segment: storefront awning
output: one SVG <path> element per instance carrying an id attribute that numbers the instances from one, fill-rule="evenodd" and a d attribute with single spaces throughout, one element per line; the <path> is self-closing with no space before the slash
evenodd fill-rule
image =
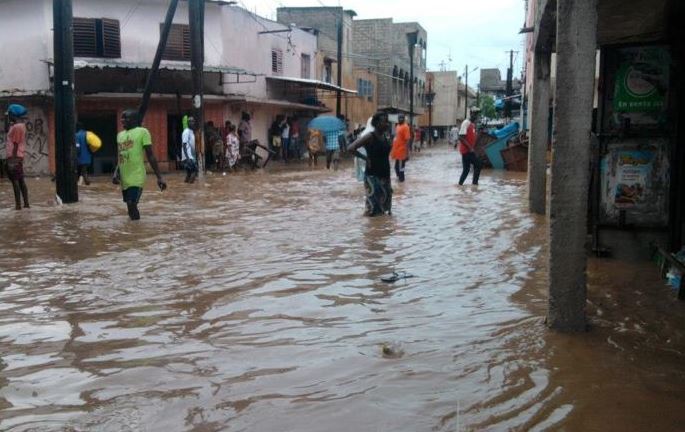
<path id="1" fill-rule="evenodd" d="M 321 113 L 332 111 L 328 107 L 311 105 L 291 101 L 276 99 L 264 99 L 247 96 L 228 96 L 228 100 L 231 102 L 252 104 L 259 105 L 267 105 L 304 111 L 311 111 Z"/>
<path id="2" fill-rule="evenodd" d="M 344 93 L 353 94 L 357 94 L 357 91 L 344 88 L 337 86 L 333 84 L 318 80 L 310 79 L 288 77 L 268 76 L 266 79 L 273 82 L 283 82 L 292 84 L 296 84 L 302 87 L 335 92 L 340 91 Z"/>
<path id="3" fill-rule="evenodd" d="M 147 63 L 124 62 L 116 60 L 104 59 L 79 59 L 74 61 L 74 66 L 75 70 L 90 68 L 93 69 L 127 69 L 142 70 L 151 68 L 151 64 Z M 205 73 L 218 73 L 236 76 L 239 83 L 240 81 L 239 76 L 259 77 L 260 74 L 240 68 L 229 66 L 217 66 L 205 65 L 203 69 Z M 159 67 L 160 70 L 181 71 L 191 71 L 191 66 L 190 62 L 163 61 Z"/>

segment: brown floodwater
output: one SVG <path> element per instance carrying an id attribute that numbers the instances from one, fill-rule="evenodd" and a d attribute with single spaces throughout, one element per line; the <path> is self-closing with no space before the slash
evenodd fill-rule
<path id="1" fill-rule="evenodd" d="M 478 431 L 482 430 L 685 431 L 685 309 L 660 282 L 654 264 L 591 260 L 588 309 L 592 331 L 578 335 L 560 335 L 545 326 L 547 223 L 526 211 L 525 174 L 484 171 L 480 187 L 457 187 L 457 154 L 436 148 L 413 158 L 407 166 L 408 183 L 395 186 L 393 217 L 363 218 L 362 185 L 353 179 L 349 165 L 337 172 L 297 165 L 271 167 L 265 172 L 207 176 L 196 185 L 185 185 L 179 175 L 169 176 L 169 191 L 156 192 L 151 181 L 142 198 L 140 223 L 129 222 L 118 190 L 102 177 L 82 190 L 78 205 L 52 206 L 53 184 L 47 179 L 29 179 L 33 209 L 14 212 L 9 183 L 1 182 L 0 195 L 0 431 Z M 401 270 L 415 276 L 390 285 L 380 281 L 381 275 Z"/>

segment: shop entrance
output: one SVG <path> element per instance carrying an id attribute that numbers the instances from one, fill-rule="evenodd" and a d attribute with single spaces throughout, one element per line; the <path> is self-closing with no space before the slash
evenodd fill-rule
<path id="1" fill-rule="evenodd" d="M 91 131 L 98 135 L 102 141 L 102 146 L 99 151 L 93 154 L 93 164 L 90 171 L 95 175 L 109 174 L 113 173 L 117 163 L 117 144 L 116 140 L 117 132 L 117 115 L 115 111 L 110 113 L 91 113 L 78 116 L 80 122 L 82 122 L 86 130 Z"/>

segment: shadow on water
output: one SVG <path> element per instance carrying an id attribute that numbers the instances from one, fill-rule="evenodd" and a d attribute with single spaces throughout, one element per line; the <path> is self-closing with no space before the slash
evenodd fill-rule
<path id="1" fill-rule="evenodd" d="M 349 167 L 337 172 L 300 166 L 227 176 L 211 175 L 191 187 L 172 175 L 168 192 L 158 193 L 149 184 L 142 199 L 140 224 L 127 222 L 119 192 L 103 180 L 82 191 L 80 204 L 61 207 L 49 207 L 52 184 L 43 179 L 28 182 L 35 204 L 28 213 L 0 209 L 2 244 L 0 259 L 0 429 L 5 430 L 387 431 L 524 430 L 655 430 L 676 430 L 683 420 L 683 365 L 682 305 L 673 318 L 654 316 L 680 307 L 655 300 L 655 293 L 641 292 L 638 306 L 626 308 L 625 286 L 638 286 L 631 278 L 604 280 L 606 274 L 627 274 L 619 263 L 605 273 L 592 261 L 589 311 L 594 329 L 584 336 L 560 336 L 545 329 L 546 285 L 546 227 L 544 219 L 526 213 L 524 175 L 485 171 L 480 186 L 457 187 L 457 155 L 439 148 L 413 157 L 407 169 L 408 183 L 394 185 L 393 217 L 363 218 L 362 186 L 353 179 Z M 390 284 L 380 282 L 381 275 L 403 270 L 416 276 Z M 632 275 L 642 275 L 641 285 L 652 283 L 645 268 Z M 11 202 L 8 189 L 0 189 L 0 202 Z M 391 347 L 393 355 L 383 355 L 383 347 Z"/>

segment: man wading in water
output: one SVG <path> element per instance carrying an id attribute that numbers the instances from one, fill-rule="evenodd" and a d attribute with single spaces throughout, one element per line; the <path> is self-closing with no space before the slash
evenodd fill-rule
<path id="1" fill-rule="evenodd" d="M 155 157 L 152 150 L 151 135 L 147 129 L 139 125 L 138 111 L 131 109 L 127 109 L 122 114 L 121 120 L 124 130 L 118 133 L 117 137 L 118 149 L 118 159 L 119 163 L 112 180 L 114 184 L 121 184 L 123 200 L 127 204 L 128 214 L 131 220 L 140 220 L 140 214 L 138 208 L 138 203 L 143 191 L 146 178 L 146 171 L 143 154 L 145 154 L 157 178 L 157 184 L 161 192 L 168 188 L 166 183 L 162 177 Z"/>
<path id="2" fill-rule="evenodd" d="M 196 123 L 194 117 L 188 117 L 188 126 L 182 133 L 182 146 L 181 159 L 186 172 L 185 183 L 193 183 L 197 177 L 199 171 L 197 162 L 195 158 L 196 153 L 195 142 L 195 133 Z"/>
<path id="3" fill-rule="evenodd" d="M 405 181 L 405 167 L 408 159 L 408 155 L 411 138 L 410 126 L 405 123 L 405 116 L 401 113 L 398 117 L 398 123 L 396 127 L 396 132 L 395 139 L 392 145 L 391 157 L 395 160 L 395 171 L 399 181 L 401 183 Z"/>
<path id="4" fill-rule="evenodd" d="M 365 215 L 371 217 L 386 214 L 391 215 L 392 195 L 389 155 L 391 150 L 391 146 L 386 135 L 389 126 L 387 114 L 379 111 L 372 118 L 371 123 L 374 129 L 372 133 L 364 135 L 351 144 L 348 151 L 355 156 L 366 161 L 364 181 L 366 193 L 366 210 Z M 362 147 L 367 151 L 365 156 L 357 150 Z"/>
<path id="5" fill-rule="evenodd" d="M 474 168 L 473 177 L 473 184 L 477 186 L 481 168 L 481 164 L 479 159 L 475 152 L 476 138 L 476 129 L 475 124 L 479 112 L 478 108 L 472 108 L 470 114 L 470 119 L 463 120 L 459 133 L 458 149 L 462 157 L 462 165 L 463 170 L 459 181 L 459 185 L 463 185 L 469 173 L 471 164 Z"/>

